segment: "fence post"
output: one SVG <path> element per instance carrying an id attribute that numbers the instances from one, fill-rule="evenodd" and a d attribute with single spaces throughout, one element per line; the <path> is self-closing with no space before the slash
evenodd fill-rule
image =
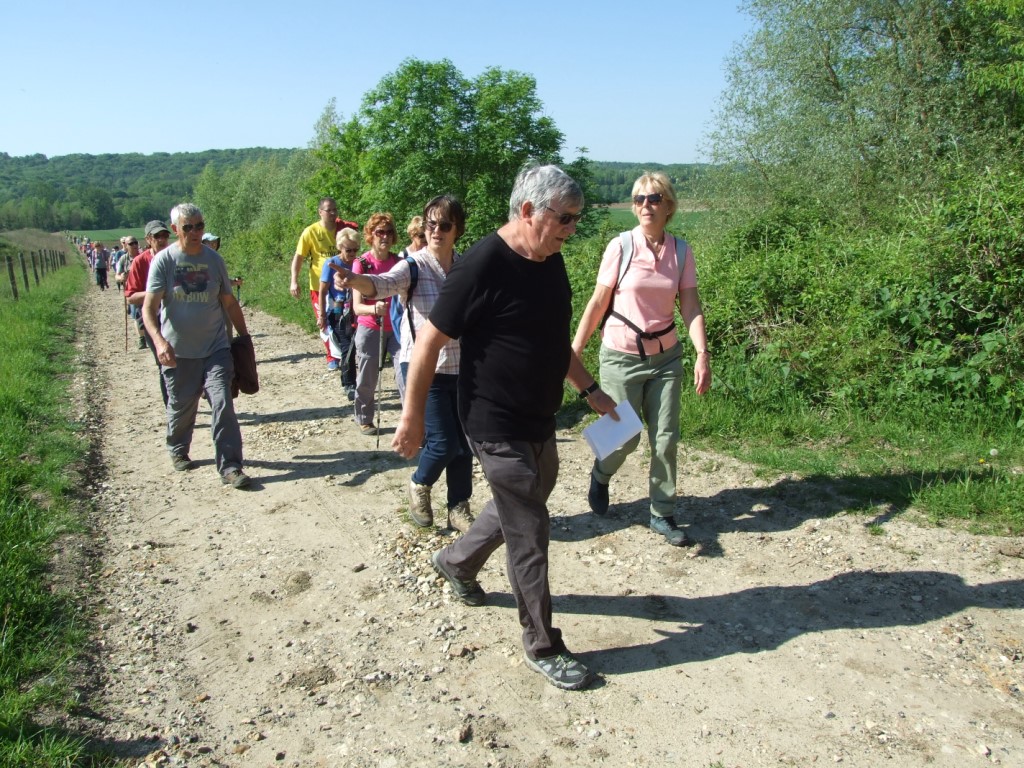
<path id="1" fill-rule="evenodd" d="M 29 292 L 29 281 L 28 276 L 27 269 L 23 252 L 19 252 L 19 258 L 21 265 L 23 276 L 23 280 L 26 294 L 30 293 Z"/>
<path id="2" fill-rule="evenodd" d="M 14 299 L 17 300 L 18 296 L 17 284 L 14 272 L 13 256 L 8 256 L 4 258 L 6 259 L 12 292 Z"/>
<path id="3" fill-rule="evenodd" d="M 35 284 L 38 286 L 40 282 L 39 274 L 35 252 L 30 252 L 31 259 L 33 268 L 33 272 L 35 280 Z"/>

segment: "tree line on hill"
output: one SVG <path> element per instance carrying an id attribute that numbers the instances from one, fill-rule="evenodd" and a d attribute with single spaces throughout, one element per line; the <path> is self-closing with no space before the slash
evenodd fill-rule
<path id="1" fill-rule="evenodd" d="M 19 157 L 0 152 L 0 231 L 24 228 L 35 228 L 51 231 L 70 229 L 103 229 L 140 226 L 144 221 L 165 217 L 171 206 L 190 197 L 200 173 L 208 166 L 224 169 L 267 158 L 289 158 L 297 150 L 254 148 L 247 149 L 211 150 L 195 153 L 155 153 L 147 155 L 136 153 L 94 155 L 76 154 L 49 158 L 41 154 Z"/>
<path id="2" fill-rule="evenodd" d="M 186 153 L 76 154 L 49 158 L 41 154 L 19 157 L 0 152 L 0 231 L 35 227 L 46 231 L 106 229 L 138 226 L 148 220 L 164 217 L 172 205 L 192 197 L 199 178 L 207 168 L 222 174 L 249 164 L 271 163 L 285 166 L 307 150 L 291 149 L 245 148 Z M 687 189 L 703 166 L 689 164 L 646 164 L 593 161 L 592 166 L 594 203 L 627 202 L 633 180 L 645 169 L 663 170 L 678 184 Z"/>

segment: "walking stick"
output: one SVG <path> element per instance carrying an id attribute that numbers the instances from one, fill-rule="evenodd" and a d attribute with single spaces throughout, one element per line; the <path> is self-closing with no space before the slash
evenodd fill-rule
<path id="1" fill-rule="evenodd" d="M 378 377 L 376 401 L 376 414 L 377 418 L 376 439 L 376 450 L 379 450 L 382 406 L 381 402 L 382 386 L 382 373 L 384 365 L 385 345 L 385 335 L 383 317 L 379 318 L 379 346 Z"/>
<path id="2" fill-rule="evenodd" d="M 128 329 L 129 325 L 128 318 L 128 311 L 127 298 L 122 288 L 122 294 L 124 303 L 125 321 L 125 330 L 124 334 L 125 346 L 125 353 L 129 352 L 128 351 Z"/>

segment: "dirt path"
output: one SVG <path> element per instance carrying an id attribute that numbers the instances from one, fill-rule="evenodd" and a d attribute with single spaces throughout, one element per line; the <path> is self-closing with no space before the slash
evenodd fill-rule
<path id="1" fill-rule="evenodd" d="M 403 518 L 410 465 L 387 450 L 399 408 L 396 395 L 386 397 L 381 451 L 356 431 L 336 378 L 325 370 L 320 342 L 259 312 L 246 310 L 260 363 L 261 393 L 237 400 L 252 488 L 247 493 L 222 486 L 212 466 L 207 410 L 201 410 L 192 455 L 200 467 L 177 474 L 166 457 L 155 367 L 149 352 L 124 346 L 120 296 L 90 289 L 82 304 L 84 382 L 106 397 L 92 407 L 102 466 L 94 485 L 98 560 L 90 561 L 98 682 L 74 726 L 101 739 L 118 752 L 152 765 L 289 766 L 757 766 L 798 765 L 909 766 L 1024 765 L 1024 563 L 1021 542 L 918 527 L 902 519 L 884 521 L 884 535 L 870 535 L 864 516 L 847 515 L 843 500 L 796 477 L 766 478 L 728 458 L 683 449 L 681 489 L 700 551 L 670 549 L 643 527 L 646 489 L 643 461 L 635 456 L 612 485 L 613 516 L 597 520 L 585 508 L 590 454 L 577 433 L 560 433 L 561 480 L 551 501 L 553 588 L 557 621 L 570 645 L 603 679 L 588 692 L 559 692 L 522 664 L 518 625 L 500 554 L 480 576 L 490 604 L 474 610 L 455 601 L 429 568 L 428 556 L 451 532 L 420 533 Z M 489 497 L 478 474 L 474 505 Z"/>

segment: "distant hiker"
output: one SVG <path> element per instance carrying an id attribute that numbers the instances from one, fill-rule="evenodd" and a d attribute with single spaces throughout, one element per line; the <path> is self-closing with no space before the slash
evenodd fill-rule
<path id="1" fill-rule="evenodd" d="M 105 290 L 108 286 L 108 282 L 109 252 L 104 248 L 100 242 L 96 242 L 93 247 L 92 264 L 95 275 L 96 284 L 101 290 Z"/>
<path id="2" fill-rule="evenodd" d="M 141 334 L 139 346 L 144 349 L 148 345 L 151 350 L 157 366 L 161 395 L 165 408 L 168 400 L 166 385 L 157 356 L 156 349 L 146 331 L 142 314 L 142 308 L 146 294 L 146 285 L 152 260 L 157 253 L 167 247 L 171 233 L 169 227 L 160 220 L 152 220 L 145 225 L 145 239 L 149 247 L 134 258 L 128 272 L 125 282 L 124 292 Z"/>
<path id="3" fill-rule="evenodd" d="M 547 501 L 556 483 L 559 463 L 555 435 L 555 417 L 563 398 L 563 379 L 568 378 L 597 413 L 613 411 L 615 403 L 603 393 L 570 347 L 571 288 L 560 249 L 582 215 L 584 199 L 580 186 L 557 166 L 528 167 L 516 178 L 510 199 L 509 222 L 472 246 L 449 274 L 427 322 L 417 331 L 402 417 L 392 445 L 400 455 L 411 459 L 423 444 L 428 397 L 441 349 L 453 338 L 461 341 L 458 387 L 459 415 L 470 445 L 491 488 L 492 497 L 463 536 L 432 556 L 432 564 L 462 602 L 475 607 L 487 599 L 476 577 L 490 556 L 504 543 L 509 579 L 523 631 L 526 664 L 560 689 L 579 689 L 593 681 L 593 674 L 566 649 L 560 630 L 552 625 L 552 607 L 548 573 L 550 524 Z"/>
<path id="4" fill-rule="evenodd" d="M 355 318 L 352 306 L 352 290 L 340 284 L 340 279 L 332 269 L 332 265 L 350 270 L 358 254 L 360 240 L 357 230 L 346 227 L 338 232 L 336 238 L 337 254 L 323 264 L 319 283 L 318 306 L 318 326 L 322 332 L 331 332 L 334 336 L 334 342 L 337 346 L 336 366 L 341 372 L 341 385 L 351 403 L 355 395 L 356 373 L 354 347 Z"/>
<path id="5" fill-rule="evenodd" d="M 674 326 L 676 305 L 697 353 L 694 368 L 694 389 L 699 396 L 707 392 L 711 383 L 709 352 L 693 254 L 686 242 L 667 233 L 666 227 L 677 209 L 676 193 L 668 177 L 661 172 L 644 174 L 634 182 L 632 209 L 639 226 L 612 239 L 605 249 L 593 294 L 579 322 L 572 348 L 580 356 L 596 328 L 603 326 L 599 373 L 603 387 L 617 403 L 627 399 L 646 424 L 651 451 L 649 474 L 650 528 L 673 546 L 687 546 L 691 542 L 675 521 L 678 442 L 680 437 L 680 401 L 683 373 L 683 351 Z M 607 514 L 609 503 L 609 481 L 640 442 L 639 434 L 609 456 L 593 463 L 588 499 L 591 510 L 598 515 Z"/>
<path id="6" fill-rule="evenodd" d="M 300 272 L 304 262 L 308 263 L 307 281 L 309 288 L 309 295 L 317 322 L 319 323 L 319 301 L 320 277 L 324 263 L 335 254 L 338 210 L 335 200 L 330 197 L 324 197 L 319 200 L 318 210 L 319 220 L 305 228 L 300 236 L 291 266 L 291 295 L 296 298 L 300 297 Z M 331 354 L 329 346 L 325 341 L 326 358 L 329 370 L 337 370 L 338 362 Z"/>
<path id="7" fill-rule="evenodd" d="M 376 436 L 378 429 L 374 424 L 377 385 L 385 353 L 390 354 L 393 362 L 399 350 L 398 343 L 393 335 L 389 313 L 390 298 L 367 300 L 358 289 L 353 289 L 352 306 L 358 321 L 354 341 L 356 349 L 356 391 L 354 409 L 355 420 L 363 434 Z M 389 249 L 397 242 L 393 215 L 379 211 L 371 216 L 364 227 L 364 238 L 370 245 L 370 249 L 361 256 L 353 266 L 353 273 L 381 274 L 388 271 L 398 263 L 398 259 Z"/>
<path id="8" fill-rule="evenodd" d="M 179 240 L 157 254 L 150 267 L 143 307 L 144 323 L 157 351 L 168 393 L 166 442 L 174 470 L 183 471 L 194 467 L 189 455 L 199 402 L 205 394 L 210 403 L 211 432 L 215 448 L 216 466 L 222 482 L 239 489 L 249 487 L 250 479 L 243 471 L 242 438 L 231 395 L 233 363 L 223 318 L 225 309 L 239 335 L 248 335 L 244 316 L 232 290 L 224 261 L 218 253 L 201 242 L 205 224 L 201 210 L 192 203 L 177 205 L 178 225 L 172 225 Z"/>

